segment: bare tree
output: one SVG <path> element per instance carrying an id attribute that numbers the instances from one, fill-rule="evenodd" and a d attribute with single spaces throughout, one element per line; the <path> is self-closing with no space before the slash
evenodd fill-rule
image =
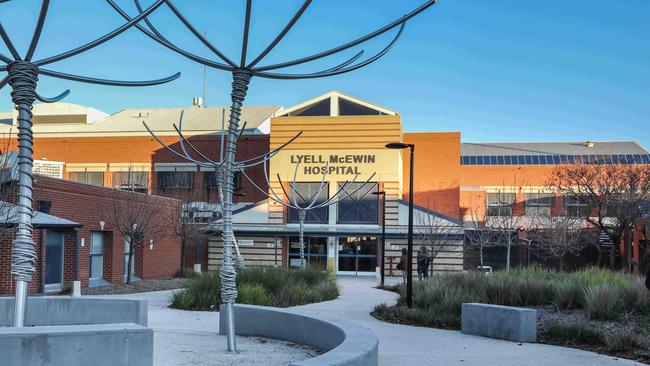
<path id="1" fill-rule="evenodd" d="M 584 220 L 581 218 L 570 217 L 565 215 L 561 216 L 542 215 L 536 218 L 538 227 L 532 230 L 533 238 L 532 242 L 535 247 L 539 249 L 537 255 L 544 257 L 558 259 L 558 270 L 564 271 L 565 258 L 569 255 L 579 255 L 583 249 L 598 241 L 597 229 L 590 227 L 583 227 Z"/>
<path id="2" fill-rule="evenodd" d="M 108 209 L 108 215 L 113 226 L 124 238 L 129 247 L 126 274 L 126 283 L 131 283 L 134 255 L 136 250 L 144 246 L 146 237 L 155 240 L 169 233 L 170 229 L 169 217 L 165 216 L 162 198 L 139 192 L 140 187 L 146 186 L 141 176 L 137 176 L 129 169 L 127 177 L 123 180 L 119 187 L 114 188 L 112 203 Z"/>
<path id="3" fill-rule="evenodd" d="M 427 216 L 418 217 L 417 224 L 415 229 L 416 233 L 416 239 L 424 243 L 427 247 L 428 245 L 431 264 L 429 269 L 431 277 L 434 271 L 434 262 L 438 255 L 442 252 L 449 246 L 453 236 L 458 235 L 460 227 L 452 222 L 433 215 L 425 215 Z"/>
<path id="4" fill-rule="evenodd" d="M 185 268 L 186 249 L 197 246 L 197 253 L 201 241 L 206 238 L 207 234 L 205 228 L 207 223 L 214 221 L 219 210 L 216 204 L 205 201 L 201 191 L 195 188 L 175 188 L 164 191 L 164 196 L 180 200 L 182 205 L 178 205 L 171 218 L 171 226 L 181 241 L 181 268 Z M 195 255 L 195 264 L 200 264 L 199 258 Z M 179 183 L 174 186 L 180 186 Z"/>
<path id="5" fill-rule="evenodd" d="M 612 238 L 614 244 L 610 254 L 610 267 L 614 268 L 616 264 L 616 255 L 619 251 L 618 246 L 622 241 L 624 245 L 623 262 L 628 271 L 632 269 L 631 256 L 632 229 L 638 219 L 642 217 L 642 203 L 650 198 L 650 166 L 638 164 L 577 164 L 557 167 L 551 174 L 549 181 L 549 185 L 554 187 L 566 197 L 575 199 L 588 207 L 581 215 L 585 220 Z M 601 262 L 602 244 L 599 248 L 599 263 Z"/>
<path id="6" fill-rule="evenodd" d="M 496 246 L 501 246 L 506 248 L 506 271 L 510 271 L 511 267 L 512 247 L 517 243 L 518 231 L 524 230 L 525 226 L 531 220 L 525 220 L 521 214 L 515 211 L 515 205 L 518 196 L 522 190 L 521 186 L 516 188 L 520 192 L 505 192 L 505 190 L 498 190 L 491 198 L 495 202 L 489 202 L 486 209 L 487 213 L 485 220 L 485 227 L 491 230 L 494 236 L 493 238 Z"/>

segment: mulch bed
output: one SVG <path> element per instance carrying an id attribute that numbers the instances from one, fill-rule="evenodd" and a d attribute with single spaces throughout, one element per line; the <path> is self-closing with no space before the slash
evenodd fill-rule
<path id="1" fill-rule="evenodd" d="M 167 278 L 165 279 L 142 280 L 128 284 L 120 284 L 109 286 L 82 289 L 82 295 L 107 295 L 128 294 L 161 291 L 185 288 L 190 279 L 184 278 Z"/>

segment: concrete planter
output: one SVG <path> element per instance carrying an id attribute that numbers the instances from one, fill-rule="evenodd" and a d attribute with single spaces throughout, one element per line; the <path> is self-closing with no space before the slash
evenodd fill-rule
<path id="1" fill-rule="evenodd" d="M 247 336 L 257 336 L 283 340 L 319 348 L 327 352 L 314 358 L 294 363 L 289 366 L 378 366 L 378 337 L 369 330 L 357 325 L 337 320 L 330 320 L 292 311 L 277 308 L 246 305 L 235 305 L 235 315 L 236 331 L 238 335 Z M 220 332 L 224 335 L 225 316 L 220 316 Z M 225 308 L 222 307 L 220 314 L 224 314 Z"/>
<path id="2" fill-rule="evenodd" d="M 28 299 L 27 309 L 26 328 L 0 328 L 0 354 L 2 354 L 2 365 L 13 366 L 50 365 L 83 366 L 151 366 L 153 362 L 153 331 L 147 327 L 147 304 L 145 300 L 121 300 L 61 297 L 38 297 Z M 0 326 L 11 326 L 13 319 L 13 298 L 0 298 Z"/>
<path id="3" fill-rule="evenodd" d="M 463 303 L 461 313 L 461 331 L 465 334 L 475 335 L 518 342 L 527 342 L 532 343 L 536 342 L 537 328 L 537 311 L 532 309 L 477 303 Z"/>

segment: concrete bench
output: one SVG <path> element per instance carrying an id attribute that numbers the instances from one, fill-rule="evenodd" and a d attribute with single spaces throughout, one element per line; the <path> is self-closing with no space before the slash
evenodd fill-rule
<path id="1" fill-rule="evenodd" d="M 125 300 L 117 299 L 54 297 L 28 297 L 25 328 L 12 328 L 13 318 L 13 298 L 5 297 L 0 300 L 0 365 L 6 366 L 153 366 L 153 331 L 147 327 L 148 319 L 146 300 Z"/>
<path id="2" fill-rule="evenodd" d="M 236 334 L 244 336 L 257 336 L 278 339 L 322 349 L 326 353 L 310 359 L 291 363 L 289 366 L 378 366 L 378 338 L 370 330 L 355 324 L 331 319 L 326 319 L 292 310 L 288 310 L 268 307 L 235 304 L 235 314 Z M 225 334 L 225 309 L 222 305 L 220 316 L 220 333 Z"/>
<path id="3" fill-rule="evenodd" d="M 505 306 L 477 303 L 466 303 L 462 304 L 461 321 L 461 329 L 462 333 L 518 342 L 536 342 L 537 330 L 537 311 L 532 309 Z"/>

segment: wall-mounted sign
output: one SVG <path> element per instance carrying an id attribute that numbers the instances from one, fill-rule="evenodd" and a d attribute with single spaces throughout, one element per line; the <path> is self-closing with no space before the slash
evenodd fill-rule
<path id="1" fill-rule="evenodd" d="M 254 245 L 254 241 L 249 239 L 243 240 L 244 239 L 239 239 L 237 242 L 240 247 L 245 246 L 252 246 Z"/>
<path id="2" fill-rule="evenodd" d="M 293 164 L 301 164 L 304 175 L 320 175 L 324 174 L 335 175 L 354 175 L 361 174 L 360 169 L 360 165 L 367 164 L 374 164 L 376 161 L 376 156 L 373 154 L 332 154 L 326 155 L 306 154 L 290 155 L 290 162 Z"/>

